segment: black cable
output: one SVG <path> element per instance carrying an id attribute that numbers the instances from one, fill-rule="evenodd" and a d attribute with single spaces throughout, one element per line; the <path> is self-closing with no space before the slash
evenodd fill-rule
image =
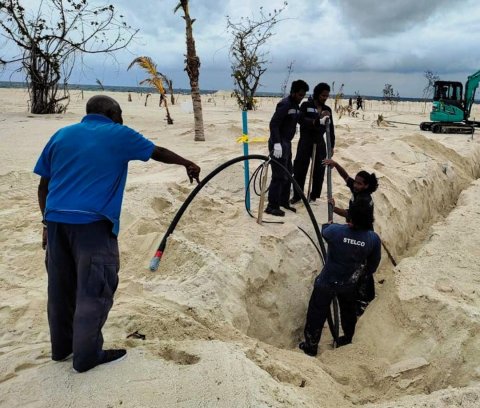
<path id="1" fill-rule="evenodd" d="M 312 222 L 317 238 L 319 244 L 322 261 L 326 260 L 326 251 L 322 236 L 315 217 L 307 199 L 297 182 L 293 177 L 288 169 L 276 160 L 263 155 L 246 155 L 234 158 L 224 163 L 215 169 L 210 173 L 195 187 L 177 212 L 163 237 L 155 254 L 150 263 L 150 270 L 155 271 L 157 270 L 165 249 L 168 237 L 172 234 L 181 218 L 188 207 L 195 197 L 206 184 L 215 176 L 228 167 L 241 161 L 257 159 L 266 162 L 270 160 L 285 172 L 302 201 Z M 328 324 L 336 342 L 335 332 L 330 324 Z M 332 319 L 330 311 L 327 317 L 330 323 Z"/>
<path id="2" fill-rule="evenodd" d="M 261 182 L 263 178 L 264 164 L 261 164 L 254 172 L 250 178 L 246 190 L 245 198 L 244 202 L 245 204 L 245 208 L 247 212 L 251 218 L 256 218 L 251 211 L 247 203 L 248 192 L 250 191 L 250 187 L 253 180 L 253 190 L 256 195 L 260 197 L 262 189 Z M 262 223 L 277 224 L 284 224 L 284 221 L 273 221 L 263 220 Z M 259 186 L 259 190 L 257 190 L 257 183 Z M 266 192 L 269 191 L 267 187 Z"/>
<path id="3" fill-rule="evenodd" d="M 311 237 L 304 229 L 299 226 L 297 226 L 308 238 L 314 246 L 323 264 L 324 265 L 325 265 L 325 261 L 324 257 L 322 253 L 314 241 Z"/>
<path id="4" fill-rule="evenodd" d="M 287 168 L 276 160 L 263 155 L 247 155 L 245 156 L 239 156 L 224 163 L 215 169 L 202 180 L 189 195 L 175 215 L 171 223 L 163 237 L 155 254 L 150 263 L 150 270 L 154 271 L 158 269 L 158 266 L 165 249 L 167 240 L 170 235 L 175 229 L 179 221 L 190 204 L 203 187 L 215 176 L 228 167 L 241 161 L 258 159 L 259 160 L 267 161 L 269 160 L 285 172 L 302 201 L 312 222 L 324 259 L 326 258 L 326 251 L 318 224 L 309 203 L 302 190 Z"/>
<path id="5" fill-rule="evenodd" d="M 333 340 L 333 346 L 335 349 L 338 345 L 338 343 L 340 324 L 339 303 L 337 294 L 335 293 L 332 300 L 331 307 L 327 316 L 328 325 L 332 334 Z M 332 315 L 332 308 L 333 310 L 333 318 Z"/>

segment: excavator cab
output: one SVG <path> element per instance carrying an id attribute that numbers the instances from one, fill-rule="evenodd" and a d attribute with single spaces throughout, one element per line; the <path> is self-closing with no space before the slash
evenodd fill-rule
<path id="1" fill-rule="evenodd" d="M 446 81 L 436 81 L 434 85 L 434 95 L 430 117 L 431 122 L 424 122 L 420 123 L 420 129 L 426 131 L 431 131 L 434 133 L 467 134 L 473 135 L 476 127 L 480 127 L 480 122 L 470 119 L 471 110 L 475 100 L 475 93 L 480 83 L 480 71 L 469 76 L 463 88 L 462 82 Z"/>
<path id="2" fill-rule="evenodd" d="M 464 120 L 463 91 L 463 86 L 461 82 L 443 81 L 436 81 L 434 85 L 434 94 L 432 110 L 430 114 L 430 120 L 433 122 L 460 122 Z"/>

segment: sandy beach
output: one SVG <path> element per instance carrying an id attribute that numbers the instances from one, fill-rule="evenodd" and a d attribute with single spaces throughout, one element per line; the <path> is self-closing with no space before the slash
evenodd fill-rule
<path id="1" fill-rule="evenodd" d="M 332 350 L 330 333 L 325 328 L 317 358 L 308 357 L 296 347 L 302 336 L 307 306 L 314 279 L 323 266 L 312 244 L 297 226 L 314 233 L 304 206 L 286 216 L 283 224 L 258 224 L 245 212 L 243 166 L 239 163 L 216 176 L 191 204 L 168 243 L 158 271 L 150 272 L 148 263 L 174 216 L 192 189 L 183 168 L 153 162 L 131 162 L 124 199 L 119 240 L 121 255 L 120 284 L 104 332 L 106 346 L 127 348 L 128 359 L 111 366 L 99 366 L 85 374 L 73 373 L 71 361 L 51 362 L 46 306 L 47 279 L 41 242 L 41 215 L 37 202 L 38 177 L 31 171 L 44 146 L 57 129 L 82 119 L 87 99 L 96 93 L 73 91 L 67 114 L 38 116 L 28 113 L 26 89 L 0 89 L 0 323 L 0 407 L 266 407 L 471 408 L 480 406 L 480 242 L 478 201 L 480 194 L 480 135 L 440 135 L 420 131 L 417 125 L 428 118 L 429 105 L 408 101 L 392 105 L 370 100 L 356 117 L 335 115 L 336 137 L 335 157 L 351 175 L 362 169 L 378 174 L 380 186 L 375 195 L 375 228 L 398 264 L 395 268 L 383 252 L 381 267 L 375 275 L 377 296 L 360 319 L 352 345 Z M 121 103 L 125 123 L 156 143 L 200 164 L 203 177 L 226 161 L 243 154 L 242 145 L 235 140 L 242 135 L 241 113 L 228 92 L 202 96 L 206 142 L 193 142 L 193 114 L 189 111 L 190 95 L 179 95 L 170 110 L 175 124 L 168 126 L 155 94 L 144 107 L 145 95 L 132 94 L 133 102 L 127 102 L 128 93 L 105 93 Z M 260 98 L 258 110 L 249 112 L 249 135 L 268 139 L 268 126 L 278 98 Z M 345 207 L 351 195 L 339 175 L 333 172 L 334 197 L 339 206 Z M 326 186 L 319 201 L 312 206 L 318 224 L 327 221 Z M 250 143 L 250 153 L 267 154 L 266 142 Z M 472 118 L 480 119 L 479 105 L 472 108 Z M 252 196 L 252 209 L 256 215 L 259 197 Z M 135 332 L 145 335 L 145 340 L 129 336 Z M 251 173 L 261 163 L 250 162 Z M 380 113 L 388 122 L 376 123 Z"/>

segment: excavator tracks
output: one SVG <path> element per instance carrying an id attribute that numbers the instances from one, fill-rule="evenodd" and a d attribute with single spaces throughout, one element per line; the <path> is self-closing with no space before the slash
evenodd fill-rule
<path id="1" fill-rule="evenodd" d="M 452 123 L 430 122 L 422 122 L 420 125 L 420 129 L 426 131 L 430 131 L 437 134 L 467 134 L 471 135 L 475 132 L 475 127 L 471 125 L 459 123 Z"/>

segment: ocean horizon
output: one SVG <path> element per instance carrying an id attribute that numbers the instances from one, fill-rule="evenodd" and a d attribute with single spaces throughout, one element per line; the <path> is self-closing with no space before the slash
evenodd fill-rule
<path id="1" fill-rule="evenodd" d="M 149 93 L 155 93 L 159 92 L 155 88 L 149 87 L 130 86 L 110 85 L 103 85 L 104 91 L 115 92 Z M 73 91 L 77 90 L 82 91 L 102 91 L 102 88 L 97 84 L 69 84 L 69 90 Z M 26 82 L 8 81 L 0 81 L 0 88 L 27 88 Z M 260 91 L 256 93 L 256 97 L 282 97 L 282 94 L 278 92 L 262 92 Z M 408 102 L 425 102 L 424 98 L 406 97 L 399 96 L 399 101 Z M 209 94 L 213 94 L 219 91 L 232 91 L 234 90 L 212 89 L 204 89 L 200 90 L 201 95 Z M 383 96 L 362 95 L 363 100 L 383 100 Z M 174 88 L 174 93 L 187 95 L 191 93 L 189 89 L 178 88 Z M 345 94 L 342 99 L 347 99 L 351 97 L 355 103 L 356 95 L 349 95 Z M 334 98 L 334 92 L 332 92 L 331 98 Z M 426 101 L 429 102 L 430 98 Z"/>

